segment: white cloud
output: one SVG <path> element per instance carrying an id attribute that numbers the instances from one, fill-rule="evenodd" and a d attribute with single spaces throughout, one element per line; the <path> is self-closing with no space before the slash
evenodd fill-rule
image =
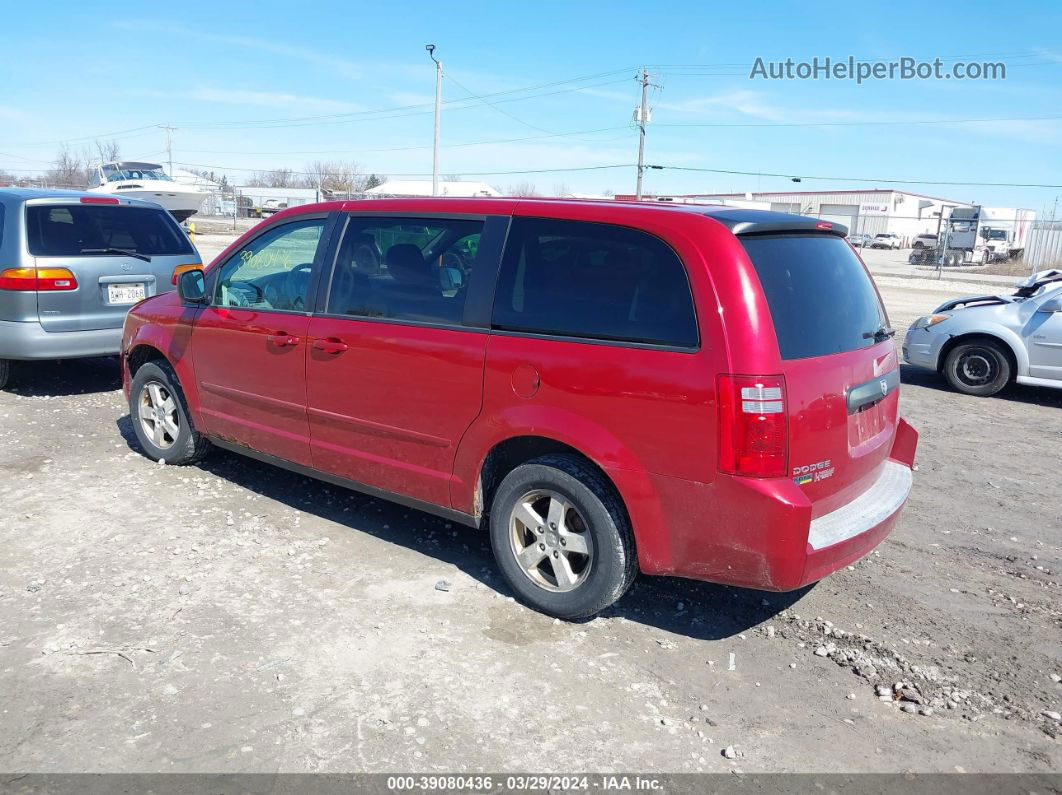
<path id="1" fill-rule="evenodd" d="M 654 103 L 654 108 L 684 113 L 711 113 L 717 111 L 729 111 L 769 121 L 787 121 L 787 111 L 769 103 L 762 92 L 743 90 L 736 90 L 722 94 L 696 98 L 674 102 L 663 101 Z"/>
<path id="2" fill-rule="evenodd" d="M 25 122 L 34 118 L 33 114 L 28 113 L 19 109 L 7 106 L 0 105 L 0 120 L 14 122 Z"/>
<path id="3" fill-rule="evenodd" d="M 298 60 L 324 67 L 333 73 L 348 78 L 358 78 L 363 76 L 364 70 L 361 64 L 342 57 L 328 54 L 316 49 L 255 37 L 213 33 L 199 29 L 194 29 L 168 21 L 164 22 L 147 20 L 121 20 L 113 23 L 115 27 L 143 32 L 147 30 L 172 36 L 261 52 Z"/>
<path id="4" fill-rule="evenodd" d="M 280 92 L 238 89 L 199 88 L 189 92 L 188 97 L 192 100 L 235 105 L 267 106 L 311 112 L 356 112 L 364 108 L 354 103 L 324 98 L 312 97 Z"/>

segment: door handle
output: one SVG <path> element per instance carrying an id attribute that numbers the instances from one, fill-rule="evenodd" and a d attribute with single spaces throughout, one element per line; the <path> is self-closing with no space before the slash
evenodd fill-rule
<path id="1" fill-rule="evenodd" d="M 297 336 L 290 335 L 280 331 L 279 333 L 267 335 L 267 340 L 278 347 L 293 346 L 299 344 L 300 338 Z"/>
<path id="2" fill-rule="evenodd" d="M 339 339 L 333 338 L 326 338 L 322 339 L 317 339 L 312 343 L 313 347 L 326 353 L 335 354 L 348 350 L 348 345 Z"/>

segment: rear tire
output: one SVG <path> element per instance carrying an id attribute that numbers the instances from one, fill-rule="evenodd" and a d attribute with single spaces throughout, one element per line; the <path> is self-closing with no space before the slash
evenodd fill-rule
<path id="1" fill-rule="evenodd" d="M 10 360 L 0 359 L 0 390 L 4 390 L 9 382 L 11 370 L 11 364 Z"/>
<path id="2" fill-rule="evenodd" d="M 495 558 L 505 579 L 522 602 L 546 614 L 568 620 L 592 616 L 617 601 L 626 592 L 637 574 L 634 540 L 625 509 L 611 484 L 586 462 L 569 454 L 540 457 L 514 469 L 503 479 L 496 492 L 491 506 L 490 535 Z"/>
<path id="3" fill-rule="evenodd" d="M 201 460 L 211 449 L 211 443 L 196 430 L 189 416 L 186 400 L 177 377 L 171 366 L 165 360 L 155 360 L 141 366 L 132 379 L 130 391 L 130 416 L 137 439 L 146 456 L 156 461 L 161 460 L 170 465 L 188 465 Z"/>
<path id="4" fill-rule="evenodd" d="M 972 342 L 959 344 L 948 353 L 944 366 L 944 375 L 953 388 L 965 394 L 982 397 L 987 397 L 998 393 L 1009 383 L 1012 370 L 1008 353 L 1001 344 L 988 340 L 978 340 Z"/>

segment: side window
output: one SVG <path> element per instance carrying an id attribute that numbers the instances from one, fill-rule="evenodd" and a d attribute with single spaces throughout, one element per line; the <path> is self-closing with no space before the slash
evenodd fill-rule
<path id="1" fill-rule="evenodd" d="M 328 314 L 449 324 L 461 324 L 469 277 L 475 267 L 483 221 L 462 219 L 374 218 L 350 217 L 338 253 L 328 298 Z"/>
<path id="2" fill-rule="evenodd" d="M 244 307 L 265 310 L 306 311 L 309 303 L 308 293 L 313 262 L 325 224 L 325 219 L 309 219 L 282 225 L 254 239 L 235 254 L 222 266 L 214 297 L 214 305 L 226 307 Z"/>
<path id="3" fill-rule="evenodd" d="M 638 342 L 693 347 L 699 342 L 692 296 L 685 269 L 675 252 L 658 238 L 640 231 L 606 224 L 536 219 L 513 219 L 494 304 L 493 328 L 594 339 Z"/>

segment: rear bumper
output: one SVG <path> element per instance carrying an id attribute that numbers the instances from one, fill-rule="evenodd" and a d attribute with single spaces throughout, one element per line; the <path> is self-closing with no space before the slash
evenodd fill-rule
<path id="1" fill-rule="evenodd" d="M 908 497 L 913 483 L 912 471 L 909 465 L 890 459 L 885 462 L 878 479 L 861 495 L 836 510 L 810 522 L 806 554 L 806 563 L 801 585 L 817 581 L 843 566 L 868 554 L 891 532 Z"/>
<path id="2" fill-rule="evenodd" d="M 0 359 L 37 360 L 80 358 L 117 355 L 120 351 L 122 328 L 61 332 L 48 332 L 37 322 L 22 322 L 0 321 Z"/>
<path id="3" fill-rule="evenodd" d="M 657 478 L 654 484 L 661 503 L 661 515 L 668 518 L 665 541 L 638 538 L 641 570 L 651 574 L 670 574 L 713 582 L 774 591 L 791 591 L 819 580 L 869 553 L 893 530 L 911 489 L 917 432 L 901 419 L 888 457 L 874 482 L 848 503 L 823 516 L 812 519 L 812 507 L 799 486 L 787 479 L 771 480 L 719 477 L 712 485 Z M 643 547 L 653 551 L 643 555 Z"/>

